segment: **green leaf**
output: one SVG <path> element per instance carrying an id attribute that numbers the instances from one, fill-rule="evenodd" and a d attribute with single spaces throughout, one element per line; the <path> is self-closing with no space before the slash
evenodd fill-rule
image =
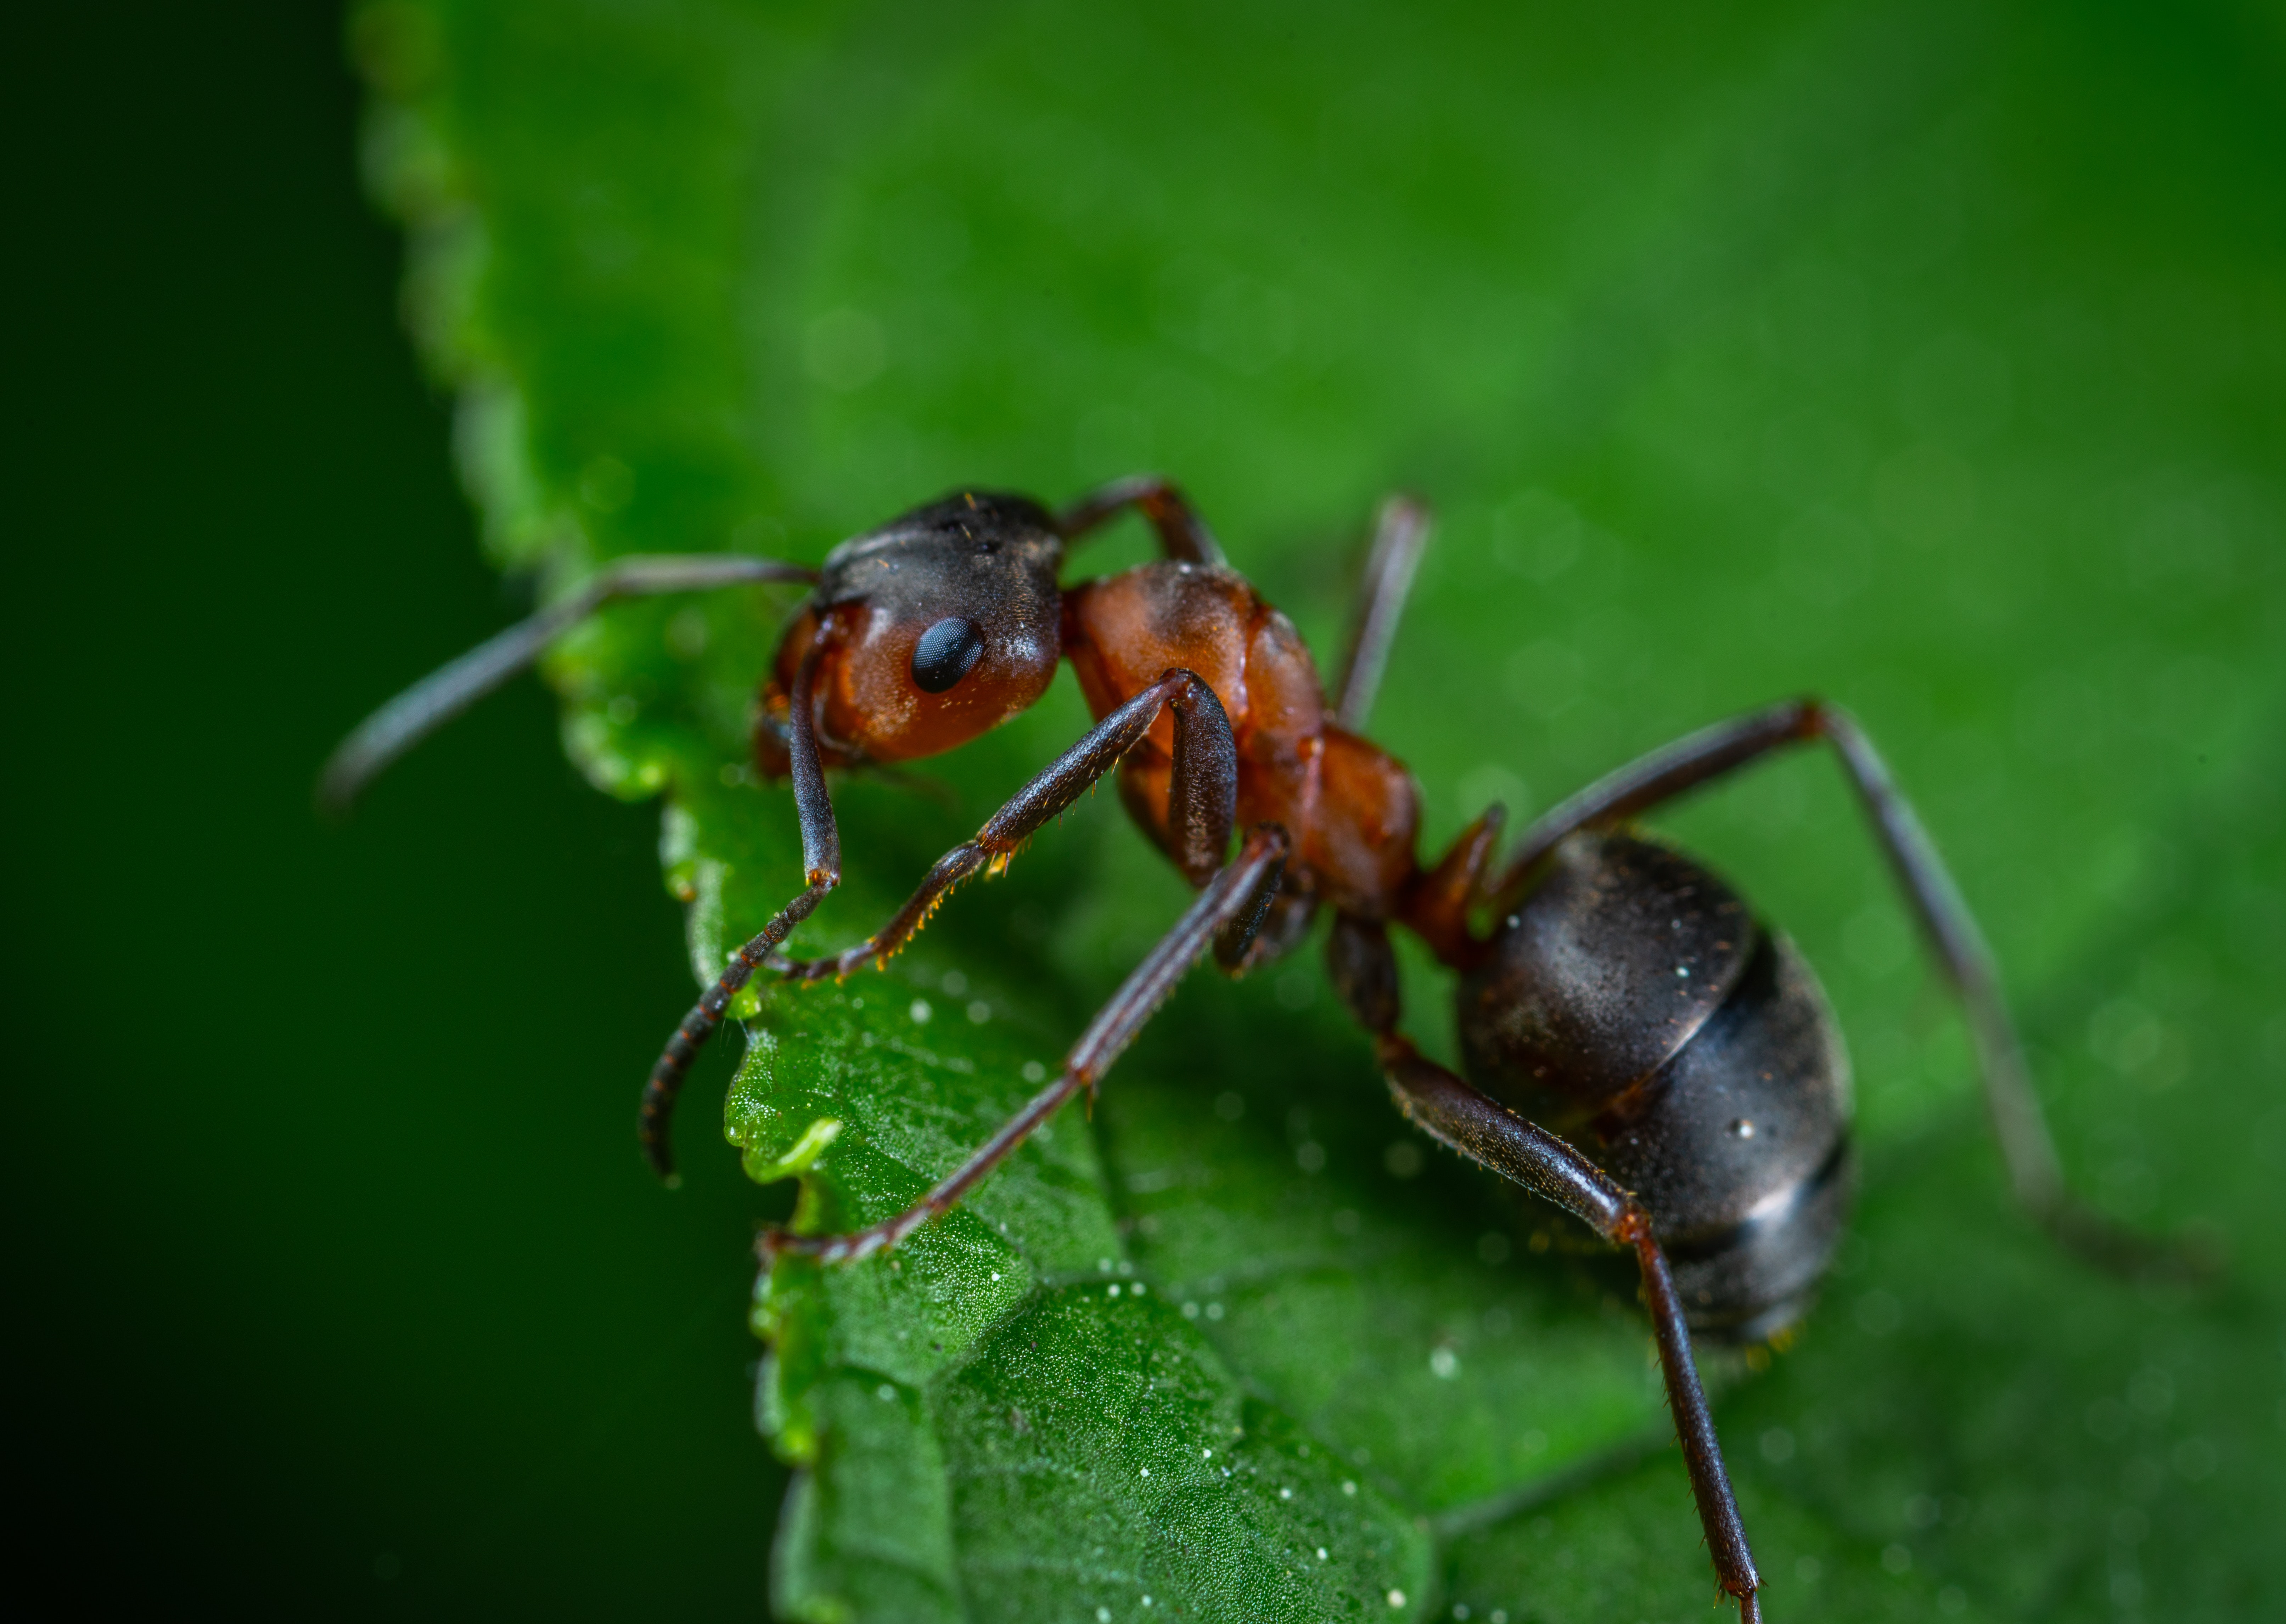
<path id="1" fill-rule="evenodd" d="M 2273 983 L 2286 939 L 2281 546 L 2282 78 L 2275 36 L 2224 10 L 2136 17 L 1900 4 L 1691 12 L 1284 7 L 580 6 L 386 0 L 357 13 L 374 190 L 413 229 L 407 305 L 431 365 L 461 398 L 460 449 L 498 559 L 556 587 L 613 554 L 730 547 L 813 560 L 838 538 L 966 480 L 1062 497 L 1154 464 L 1198 496 L 1237 562 L 1328 650 L 1373 500 L 1405 484 L 1442 510 L 1375 728 L 1423 780 L 1433 846 L 1495 796 L 1522 814 L 1683 729 L 1788 691 L 1818 690 L 1856 708 L 1923 808 L 2001 954 L 2078 1186 L 2132 1223 L 2227 1234 L 2230 1276 L 2198 1297 L 2134 1289 L 2060 1257 L 2008 1207 L 1959 1035 L 1829 763 L 1790 760 L 1663 820 L 1746 887 L 1819 963 L 1856 1054 L 1866 1177 L 1856 1232 L 1801 1343 L 1775 1360 L 1706 1353 L 1771 1616 L 2254 1617 L 2286 1599 L 2260 1532 L 2279 1520 L 2286 1036 Z M 1068 1108 L 962 1207 L 890 1256 L 839 1270 L 783 1263 L 758 1294 L 763 1425 L 801 1475 L 777 1543 L 777 1609 L 811 1620 L 1697 1617 L 1709 1581 L 1628 1273 L 1515 1193 L 1411 1137 L 1307 954 L 1244 983 L 1188 983 L 1085 1112 Z M 905 1206 L 1028 1094 L 1186 895 L 1106 802 L 1084 803 L 996 882 L 969 887 L 887 974 L 753 997 L 726 1130 L 757 1179 L 800 1178 L 803 1226 L 860 1225 Z M 701 981 L 793 890 L 800 864 L 790 807 L 745 769 L 748 703 L 788 597 L 753 593 L 619 606 L 550 658 L 572 757 L 611 793 L 669 797 L 663 855 Z M 804 931 L 813 947 L 853 940 L 1087 720 L 1067 679 L 1029 716 L 939 764 L 836 784 L 850 880 Z M 1449 1053 L 1448 992 L 1423 959 L 1406 966 L 1412 1027 Z"/>

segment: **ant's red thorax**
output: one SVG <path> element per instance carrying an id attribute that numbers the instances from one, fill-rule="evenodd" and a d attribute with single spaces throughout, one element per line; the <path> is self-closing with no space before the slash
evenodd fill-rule
<path id="1" fill-rule="evenodd" d="M 1420 795 L 1409 775 L 1396 759 L 1331 722 L 1316 666 L 1292 624 L 1233 571 L 1215 566 L 1160 560 L 1065 591 L 1061 639 L 1092 713 L 1100 720 L 1173 667 L 1187 668 L 1209 683 L 1227 714 L 1239 756 L 1238 821 L 1242 828 L 1269 821 L 1284 825 L 1294 840 L 1288 889 L 1366 918 L 1397 916 L 1415 870 Z M 1173 721 L 1163 713 L 1121 766 L 1120 792 L 1130 814 L 1155 844 L 1172 852 L 1169 819 Z"/>

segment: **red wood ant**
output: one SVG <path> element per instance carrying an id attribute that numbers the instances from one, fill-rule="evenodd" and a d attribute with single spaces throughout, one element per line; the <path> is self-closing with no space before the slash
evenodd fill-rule
<path id="1" fill-rule="evenodd" d="M 669 1116 L 692 1060 L 758 969 L 796 981 L 842 976 L 896 952 L 962 880 L 1004 866 L 1026 840 L 1115 767 L 1125 809 L 1199 893 L 1087 1028 L 1056 1077 L 914 1208 L 852 1234 L 764 1234 L 761 1250 L 842 1262 L 891 1246 L 950 1206 L 1074 1094 L 1092 1090 L 1153 1013 L 1206 952 L 1234 974 L 1297 946 L 1320 906 L 1332 912 L 1328 958 L 1341 999 L 1368 1033 L 1399 1108 L 1435 1139 L 1560 1206 L 1636 1257 L 1696 1502 L 1721 1586 L 1754 1621 L 1759 1581 L 1691 1352 L 1691 1328 L 1730 1341 L 1766 1338 L 1801 1313 L 1839 1239 L 1852 1181 L 1846 1057 L 1823 991 L 1796 949 L 1691 857 L 1628 832 L 1637 815 L 1792 745 L 1832 745 L 1926 937 L 1966 1008 L 1993 1123 L 2019 1201 L 2063 1241 L 2117 1265 L 2153 1255 L 2069 1197 L 1987 948 L 1934 848 L 1872 745 L 1846 712 L 1814 698 L 1786 702 L 1707 728 L 1626 767 L 1543 814 L 1495 867 L 1501 808 L 1488 808 L 1432 866 L 1417 861 L 1418 792 L 1401 764 L 1360 735 L 1430 523 L 1420 503 L 1399 497 L 1383 507 L 1340 683 L 1330 698 L 1293 626 L 1238 575 L 1177 488 L 1140 477 L 1109 485 L 1059 515 L 1022 496 L 962 491 L 840 545 L 816 571 L 745 556 L 634 556 L 611 565 L 565 601 L 494 638 L 382 708 L 341 745 L 321 778 L 320 797 L 337 807 L 417 739 L 532 660 L 551 639 L 614 597 L 776 580 L 811 582 L 762 686 L 753 748 L 765 777 L 791 779 L 804 848 L 805 887 L 739 950 L 668 1041 L 642 1095 L 641 1141 L 657 1170 L 670 1173 Z M 1096 725 L 934 868 L 909 901 L 869 938 L 835 955 L 795 960 L 782 947 L 840 878 L 841 855 L 824 769 L 937 755 L 1018 714 L 1045 690 L 1060 658 L 1071 660 Z M 1420 1053 L 1403 1034 L 1390 925 L 1408 928 L 1455 972 L 1468 1081 Z M 1130 508 L 1154 528 L 1163 557 L 1108 578 L 1060 587 L 1067 547 Z"/>

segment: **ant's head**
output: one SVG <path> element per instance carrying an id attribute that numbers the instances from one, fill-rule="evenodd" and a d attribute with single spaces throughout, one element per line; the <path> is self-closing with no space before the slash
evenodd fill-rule
<path id="1" fill-rule="evenodd" d="M 1060 658 L 1060 600 L 1056 580 L 1063 544 L 1047 511 L 1028 498 L 961 492 L 840 544 L 824 561 L 815 591 L 785 635 L 763 696 L 766 725 L 756 731 L 764 770 L 776 772 L 783 719 L 800 665 L 816 650 L 813 680 L 821 753 L 828 763 L 907 761 L 949 751 L 1022 712 L 1046 690 Z"/>

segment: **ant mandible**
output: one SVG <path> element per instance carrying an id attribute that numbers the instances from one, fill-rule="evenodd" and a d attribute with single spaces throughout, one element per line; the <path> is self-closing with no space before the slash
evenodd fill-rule
<path id="1" fill-rule="evenodd" d="M 630 556 L 391 701 L 349 736 L 325 769 L 319 796 L 339 808 L 416 740 L 532 661 L 555 637 L 613 598 L 792 579 L 812 583 L 762 686 L 753 748 L 764 777 L 791 779 L 804 850 L 805 886 L 735 957 L 670 1038 L 643 1091 L 640 1134 L 654 1168 L 670 1174 L 669 1116 L 692 1060 L 757 969 L 800 982 L 841 976 L 895 954 L 962 880 L 1003 867 L 1025 840 L 1115 768 L 1127 812 L 1199 891 L 1194 902 L 1121 985 L 1068 1053 L 1062 1072 L 915 1207 L 869 1228 L 835 1236 L 765 1232 L 761 1250 L 846 1262 L 893 1245 L 949 1208 L 1076 1092 L 1092 1091 L 1146 1021 L 1208 950 L 1232 974 L 1289 951 L 1326 907 L 1332 981 L 1368 1034 L 1399 1109 L 1438 1140 L 1569 1211 L 1637 1259 L 1674 1418 L 1719 1582 L 1754 1624 L 1759 1582 L 1691 1351 L 1691 1328 L 1732 1342 L 1767 1338 L 1803 1311 L 1837 1242 L 1852 1185 L 1847 1060 L 1824 992 L 1793 945 L 1691 857 L 1628 832 L 1634 817 L 1794 744 L 1831 744 L 1937 961 L 1964 1004 L 1992 1122 L 2019 1202 L 2063 1242 L 2117 1265 L 2153 1255 L 2068 1195 L 1986 945 L 1929 840 L 1867 738 L 1843 710 L 1814 698 L 1785 702 L 1707 728 L 1628 765 L 1541 816 L 1496 868 L 1502 808 L 1489 808 L 1431 867 L 1417 861 L 1418 791 L 1402 764 L 1360 735 L 1430 525 L 1424 507 L 1400 496 L 1383 508 L 1339 686 L 1329 696 L 1292 624 L 1227 566 L 1213 536 L 1172 484 L 1144 477 L 1111 485 L 1057 515 L 1022 495 L 962 491 L 840 545 L 817 570 L 738 556 Z M 794 960 L 781 948 L 841 878 L 841 855 L 824 769 L 938 755 L 1017 715 L 1045 691 L 1060 658 L 1070 659 L 1096 725 L 949 854 L 880 930 L 837 955 Z M 1420 1053 L 1403 1034 L 1391 924 L 1409 929 L 1459 975 L 1459 1027 L 1469 1080 Z M 1066 548 L 1128 509 L 1150 524 L 1164 556 L 1108 578 L 1060 587 Z"/>

